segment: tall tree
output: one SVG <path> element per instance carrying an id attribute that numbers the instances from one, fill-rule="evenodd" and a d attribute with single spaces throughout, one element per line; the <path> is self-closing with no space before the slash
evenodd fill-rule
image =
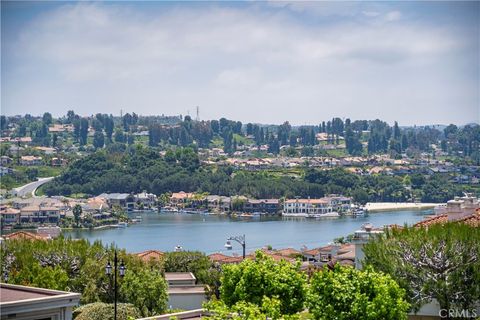
<path id="1" fill-rule="evenodd" d="M 88 120 L 85 118 L 81 118 L 80 121 L 80 129 L 79 127 L 80 132 L 79 133 L 80 145 L 86 145 L 87 143 L 88 134 L 89 124 Z"/>
<path id="2" fill-rule="evenodd" d="M 96 131 L 94 134 L 93 140 L 93 144 L 94 148 L 98 149 L 99 148 L 103 148 L 103 147 L 105 143 L 104 135 L 102 131 Z"/>

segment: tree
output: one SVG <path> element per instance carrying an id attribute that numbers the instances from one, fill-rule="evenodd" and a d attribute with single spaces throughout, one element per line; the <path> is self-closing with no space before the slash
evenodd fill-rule
<path id="1" fill-rule="evenodd" d="M 113 118 L 112 116 L 107 117 L 107 116 L 104 117 L 104 121 L 105 133 L 107 138 L 111 143 L 112 139 L 112 136 L 114 127 L 114 123 Z"/>
<path id="2" fill-rule="evenodd" d="M 114 320 L 114 308 L 113 304 L 109 304 L 100 302 L 95 302 L 97 303 L 93 303 L 81 306 L 74 311 L 74 318 L 77 320 L 90 320 L 95 319 L 110 320 Z M 117 306 L 118 310 L 117 312 L 118 320 L 136 319 L 141 317 L 141 315 L 137 308 L 131 304 L 119 303 Z"/>
<path id="3" fill-rule="evenodd" d="M 88 132 L 89 126 L 88 120 L 85 118 L 81 118 L 80 121 L 79 133 L 80 145 L 86 145 L 87 143 Z"/>
<path id="4" fill-rule="evenodd" d="M 39 172 L 37 168 L 27 168 L 25 172 L 25 173 L 30 181 L 36 180 Z"/>
<path id="5" fill-rule="evenodd" d="M 136 306 L 140 311 L 142 316 L 145 317 L 161 314 L 165 312 L 167 308 L 168 295 L 167 294 L 167 285 L 165 280 L 159 271 L 152 272 L 145 270 L 141 270 L 137 272 L 127 272 L 123 280 L 121 288 L 121 293 L 126 301 Z"/>
<path id="6" fill-rule="evenodd" d="M 265 304 L 268 299 L 276 298 L 279 302 L 279 309 L 282 314 L 294 314 L 304 309 L 304 303 L 307 295 L 306 280 L 305 274 L 299 272 L 300 264 L 293 264 L 284 260 L 277 262 L 260 251 L 256 251 L 255 260 L 247 259 L 237 265 L 225 265 L 223 268 L 223 275 L 221 279 L 221 285 L 220 289 L 222 301 L 230 307 L 240 302 L 252 303 L 257 306 L 261 306 Z"/>
<path id="7" fill-rule="evenodd" d="M 2 131 L 6 129 L 8 125 L 8 118 L 6 116 L 2 115 L 0 117 L 0 130 Z"/>
<path id="8" fill-rule="evenodd" d="M 51 113 L 47 112 L 46 111 L 43 115 L 42 120 L 45 125 L 48 126 L 51 124 L 52 124 L 53 119 Z"/>
<path id="9" fill-rule="evenodd" d="M 96 149 L 101 148 L 103 148 L 105 142 L 104 139 L 104 135 L 102 131 L 96 131 L 93 138 L 93 145 Z"/>
<path id="10" fill-rule="evenodd" d="M 451 223 L 431 225 L 427 228 L 405 228 L 401 230 L 390 230 L 386 232 L 385 236 L 369 243 L 364 246 L 365 257 L 365 264 L 371 265 L 376 269 L 389 274 L 407 291 L 408 297 L 415 310 L 434 299 L 438 301 L 441 309 L 449 310 L 453 308 L 466 309 L 473 307 L 474 302 L 480 300 L 480 288 L 478 284 L 480 280 L 480 234 L 477 228 L 461 223 L 449 222 Z"/>
<path id="11" fill-rule="evenodd" d="M 126 139 L 124 133 L 121 128 L 117 128 L 115 131 L 114 137 L 114 141 L 120 143 L 125 143 L 126 141 Z"/>
<path id="12" fill-rule="evenodd" d="M 276 298 L 272 298 L 272 299 L 265 297 L 261 306 L 258 306 L 252 303 L 241 301 L 230 307 L 229 307 L 222 301 L 213 300 L 205 304 L 204 308 L 208 311 L 209 315 L 204 319 L 217 320 L 223 320 L 227 319 L 238 320 L 263 320 L 267 319 L 284 320 L 295 320 L 300 319 L 298 315 L 285 315 L 281 313 L 280 306 L 280 301 Z"/>
<path id="13" fill-rule="evenodd" d="M 379 272 L 375 272 L 371 267 L 361 271 L 348 267 L 343 267 L 337 264 L 333 270 L 329 271 L 327 267 L 322 271 L 315 273 L 311 280 L 310 293 L 307 302 L 308 308 L 314 319 L 320 319 L 357 320 L 366 319 L 407 319 L 407 313 L 409 309 L 409 305 L 404 299 L 405 291 L 388 275 Z"/>
<path id="14" fill-rule="evenodd" d="M 73 213 L 75 222 L 78 227 L 80 220 L 82 212 L 83 211 L 81 206 L 78 204 L 76 204 L 73 208 Z"/>

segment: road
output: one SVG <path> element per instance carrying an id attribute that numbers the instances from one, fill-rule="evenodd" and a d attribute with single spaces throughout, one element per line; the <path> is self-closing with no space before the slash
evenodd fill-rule
<path id="1" fill-rule="evenodd" d="M 47 177 L 45 178 L 40 178 L 36 181 L 27 184 L 20 187 L 14 188 L 11 193 L 17 196 L 20 197 L 31 195 L 35 197 L 34 193 L 37 188 L 46 183 L 52 180 L 55 177 Z"/>

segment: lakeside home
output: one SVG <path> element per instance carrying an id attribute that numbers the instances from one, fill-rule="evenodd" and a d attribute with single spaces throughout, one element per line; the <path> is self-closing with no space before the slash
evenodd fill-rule
<path id="1" fill-rule="evenodd" d="M 310 217 L 314 218 L 319 217 L 339 216 L 339 213 L 351 209 L 352 199 L 348 197 L 338 196 L 331 196 L 317 199 L 290 199 L 285 201 L 282 215 L 289 217 Z"/>

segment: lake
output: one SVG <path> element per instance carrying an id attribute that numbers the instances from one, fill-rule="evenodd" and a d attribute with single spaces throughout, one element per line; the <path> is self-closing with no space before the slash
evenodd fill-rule
<path id="1" fill-rule="evenodd" d="M 150 249 L 155 249 L 163 251 L 173 251 L 175 246 L 180 245 L 186 250 L 198 250 L 209 254 L 215 252 L 226 252 L 224 246 L 226 239 L 230 236 L 241 235 L 245 233 L 247 252 L 269 245 L 275 249 L 289 247 L 299 249 L 303 246 L 310 248 L 326 245 L 335 238 L 348 235 L 353 233 L 366 223 L 371 223 L 374 227 L 378 227 L 389 224 L 410 225 L 423 219 L 425 215 L 432 214 L 432 210 L 425 211 L 401 211 L 372 213 L 364 217 L 348 217 L 315 219 L 293 218 L 280 217 L 232 218 L 226 216 L 170 213 L 143 212 L 130 215 L 134 217 L 140 215 L 144 219 L 139 223 L 133 224 L 126 228 L 95 230 L 83 230 L 65 231 L 64 234 L 73 238 L 83 238 L 91 241 L 98 240 L 108 244 L 113 243 L 129 252 L 139 252 Z M 241 254 L 241 246 L 232 241 L 233 248 L 232 252 Z"/>

